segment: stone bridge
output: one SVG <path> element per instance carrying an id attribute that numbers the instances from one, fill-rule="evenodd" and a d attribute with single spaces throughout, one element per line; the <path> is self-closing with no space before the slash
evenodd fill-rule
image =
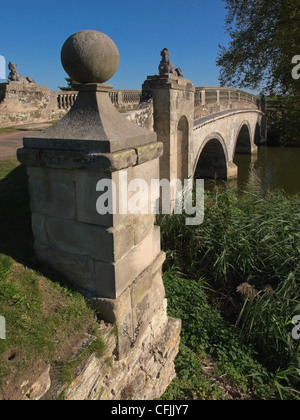
<path id="1" fill-rule="evenodd" d="M 110 92 L 109 97 L 116 108 L 122 112 L 126 119 L 157 133 L 159 141 L 164 142 L 164 154 L 161 160 L 160 170 L 161 178 L 182 180 L 191 177 L 228 179 L 237 177 L 238 169 L 233 162 L 236 154 L 243 153 L 252 154 L 257 152 L 257 145 L 262 143 L 265 137 L 266 127 L 265 116 L 261 109 L 260 103 L 254 95 L 235 89 L 216 87 L 196 87 L 187 79 L 169 74 L 165 76 L 149 76 L 145 82 L 141 91 L 135 90 L 114 90 Z M 0 126 L 6 126 L 28 122 L 37 122 L 60 118 L 70 110 L 78 96 L 78 92 L 51 92 L 44 87 L 33 84 L 11 83 L 0 84 Z"/>
<path id="2" fill-rule="evenodd" d="M 253 154 L 257 153 L 257 144 L 262 142 L 261 128 L 263 124 L 263 115 L 261 111 L 252 109 L 235 109 L 222 112 L 206 117 L 195 120 L 195 124 L 193 130 L 193 135 L 190 144 L 191 149 L 189 167 L 189 176 L 194 176 L 197 178 L 220 178 L 225 179 L 236 178 L 238 174 L 238 167 L 233 163 L 235 154 Z"/>
<path id="3" fill-rule="evenodd" d="M 265 117 L 261 109 L 260 103 L 254 95 L 234 89 L 218 88 L 195 88 L 189 80 L 168 75 L 167 77 L 149 76 L 143 86 L 143 96 L 153 99 L 153 128 L 158 136 L 158 140 L 164 144 L 164 154 L 161 160 L 160 168 L 161 178 L 184 180 L 191 177 L 202 178 L 220 178 L 225 179 L 236 178 L 238 174 L 238 167 L 233 163 L 235 154 L 257 154 L 257 145 L 263 143 L 265 136 Z"/>

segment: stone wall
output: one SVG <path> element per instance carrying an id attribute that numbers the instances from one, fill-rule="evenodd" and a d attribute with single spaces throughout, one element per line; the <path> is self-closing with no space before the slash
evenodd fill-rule
<path id="1" fill-rule="evenodd" d="M 0 86 L 0 127 L 5 127 L 30 123 L 37 123 L 60 119 L 66 112 L 66 110 L 59 109 L 57 103 L 57 94 L 52 92 L 44 86 L 33 84 L 24 84 L 19 82 L 1 83 Z"/>
<path id="2" fill-rule="evenodd" d="M 214 114 L 224 111 L 230 110 L 233 109 L 258 109 L 258 107 L 256 103 L 252 103 L 247 101 L 229 101 L 231 102 L 212 103 L 214 104 L 197 105 L 195 108 L 195 120 Z"/>
<path id="3" fill-rule="evenodd" d="M 105 327 L 108 331 L 108 350 L 101 360 L 94 353 L 80 368 L 72 384 L 66 386 L 63 395 L 66 400 L 153 400 L 161 396 L 165 391 L 168 385 L 175 377 L 174 363 L 172 362 L 178 351 L 181 321 L 165 317 L 165 310 L 160 310 L 151 321 L 139 345 L 135 346 L 127 358 L 117 362 L 114 356 L 115 339 L 110 327 Z M 106 357 L 110 357 L 111 365 L 105 365 Z"/>
<path id="4" fill-rule="evenodd" d="M 73 379 L 71 383 L 65 382 L 60 378 L 56 367 L 49 364 L 33 383 L 29 382 L 23 383 L 19 391 L 19 400 L 72 400 L 76 401 L 89 400 L 154 400 L 164 393 L 168 385 L 175 377 L 175 373 L 173 360 L 178 351 L 181 320 L 166 317 L 165 306 L 152 319 L 144 333 L 139 344 L 133 348 L 129 356 L 121 361 L 118 361 L 115 355 L 117 346 L 117 337 L 114 326 L 103 322 L 100 326 L 100 333 L 105 345 L 105 349 L 101 357 L 93 353 L 77 366 L 73 374 Z M 86 346 L 93 342 L 96 337 L 88 336 L 85 340 L 85 346 L 77 348 L 78 356 Z M 72 361 L 77 365 L 76 356 Z"/>
<path id="5" fill-rule="evenodd" d="M 147 128 L 148 130 L 154 131 L 153 107 L 153 103 L 154 102 L 150 101 L 145 103 L 141 106 L 138 109 L 126 112 L 122 114 L 127 120 L 141 127 Z"/>
<path id="6" fill-rule="evenodd" d="M 25 84 L 18 82 L 0 83 L 0 128 L 31 123 L 37 123 L 57 120 L 63 117 L 72 107 L 77 97 L 78 92 L 72 91 L 68 92 L 66 91 L 52 92 L 44 86 L 33 84 Z M 121 90 L 111 91 L 110 98 L 115 107 L 122 112 L 127 119 L 142 127 L 148 128 L 153 130 L 153 125 L 151 104 L 147 104 L 138 109 L 140 100 L 141 91 Z"/>

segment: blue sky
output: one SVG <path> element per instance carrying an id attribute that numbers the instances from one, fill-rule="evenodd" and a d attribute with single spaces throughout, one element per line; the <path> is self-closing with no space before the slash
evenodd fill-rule
<path id="1" fill-rule="evenodd" d="M 0 7 L 1 31 L 0 54 L 8 61 L 16 62 L 20 73 L 24 76 L 31 76 L 39 84 L 44 85 L 54 91 L 64 84 L 66 75 L 60 63 L 60 53 L 63 43 L 72 34 L 83 29 L 94 29 L 105 33 L 113 39 L 120 51 L 120 65 L 117 73 L 109 82 L 116 89 L 140 89 L 146 77 L 157 73 L 160 60 L 160 52 L 164 47 L 170 50 L 172 63 L 183 70 L 184 77 L 191 80 L 195 86 L 219 86 L 218 77 L 219 71 L 215 63 L 218 52 L 218 44 L 226 45 L 229 39 L 224 30 L 226 12 L 223 0 L 79 0 L 38 0 L 31 0 L 27 2 L 16 0 L 14 2 L 4 1 Z"/>

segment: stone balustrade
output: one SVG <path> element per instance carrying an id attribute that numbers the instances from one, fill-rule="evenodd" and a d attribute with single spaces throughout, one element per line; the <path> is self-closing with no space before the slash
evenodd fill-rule
<path id="1" fill-rule="evenodd" d="M 68 91 L 70 92 L 64 91 L 66 92 L 57 92 L 57 104 L 59 109 L 62 110 L 71 109 L 78 95 L 78 93 L 73 91 Z"/>
<path id="2" fill-rule="evenodd" d="M 261 109 L 261 104 L 259 99 L 255 96 L 249 93 L 233 88 L 211 87 L 195 87 L 195 120 L 201 118 L 221 112 L 233 109 Z"/>
<path id="3" fill-rule="evenodd" d="M 249 93 L 239 90 L 231 88 L 211 87 L 196 87 L 195 96 L 195 107 L 199 106 L 203 106 L 213 104 L 217 104 L 229 102 L 248 102 L 257 106 L 259 102 L 255 96 Z"/>
<path id="4" fill-rule="evenodd" d="M 0 127 L 29 123 L 47 121 L 60 119 L 71 109 L 78 95 L 77 91 L 64 91 L 52 92 L 44 86 L 32 85 L 33 86 L 17 83 L 4 83 L 0 85 Z M 195 87 L 195 119 L 214 114 L 224 110 L 235 108 L 244 108 L 261 109 L 260 102 L 255 96 L 243 91 L 231 88 L 211 87 Z M 109 94 L 111 101 L 118 110 L 122 112 L 131 112 L 138 109 L 141 101 L 142 90 L 112 90 Z M 134 122 L 136 122 L 134 117 L 128 115 L 127 118 Z M 148 118 L 146 127 L 152 129 L 151 123 L 149 127 Z M 138 125 L 141 125 L 141 120 L 138 115 Z M 30 112 L 28 109 L 28 104 L 30 104 Z M 23 101 L 26 96 L 26 102 Z"/>
<path id="5" fill-rule="evenodd" d="M 110 94 L 110 98 L 112 102 L 118 109 L 125 110 L 129 110 L 137 108 L 140 102 L 141 94 L 141 90 L 113 90 Z M 63 92 L 56 92 L 58 108 L 68 110 L 72 107 L 79 93 L 72 91 L 65 91 Z"/>
<path id="6" fill-rule="evenodd" d="M 211 87 L 195 87 L 195 107 L 201 106 L 231 102 L 247 102 L 258 106 L 259 100 L 253 95 L 243 91 L 231 88 Z M 110 94 L 110 98 L 112 102 L 117 108 L 130 110 L 135 108 L 139 105 L 142 91 L 138 90 L 113 90 Z M 70 109 L 73 105 L 77 96 L 77 92 L 70 91 L 68 92 L 57 92 L 57 101 L 59 109 Z"/>

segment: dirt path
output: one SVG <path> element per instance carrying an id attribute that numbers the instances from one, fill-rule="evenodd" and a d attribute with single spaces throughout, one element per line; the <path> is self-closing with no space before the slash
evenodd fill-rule
<path id="1" fill-rule="evenodd" d="M 7 133 L 0 133 L 0 159 L 2 158 L 16 155 L 16 149 L 23 147 L 23 137 L 27 137 L 38 131 L 40 131 L 45 128 L 49 126 L 49 124 L 43 124 L 45 125 L 28 126 L 28 128 L 20 129 L 18 131 Z"/>
<path id="2" fill-rule="evenodd" d="M 30 135 L 35 132 L 33 131 L 16 131 L 18 132 L 0 134 L 0 159 L 4 157 L 12 156 L 16 154 L 17 149 L 22 147 L 23 145 L 23 137 L 26 136 Z"/>

